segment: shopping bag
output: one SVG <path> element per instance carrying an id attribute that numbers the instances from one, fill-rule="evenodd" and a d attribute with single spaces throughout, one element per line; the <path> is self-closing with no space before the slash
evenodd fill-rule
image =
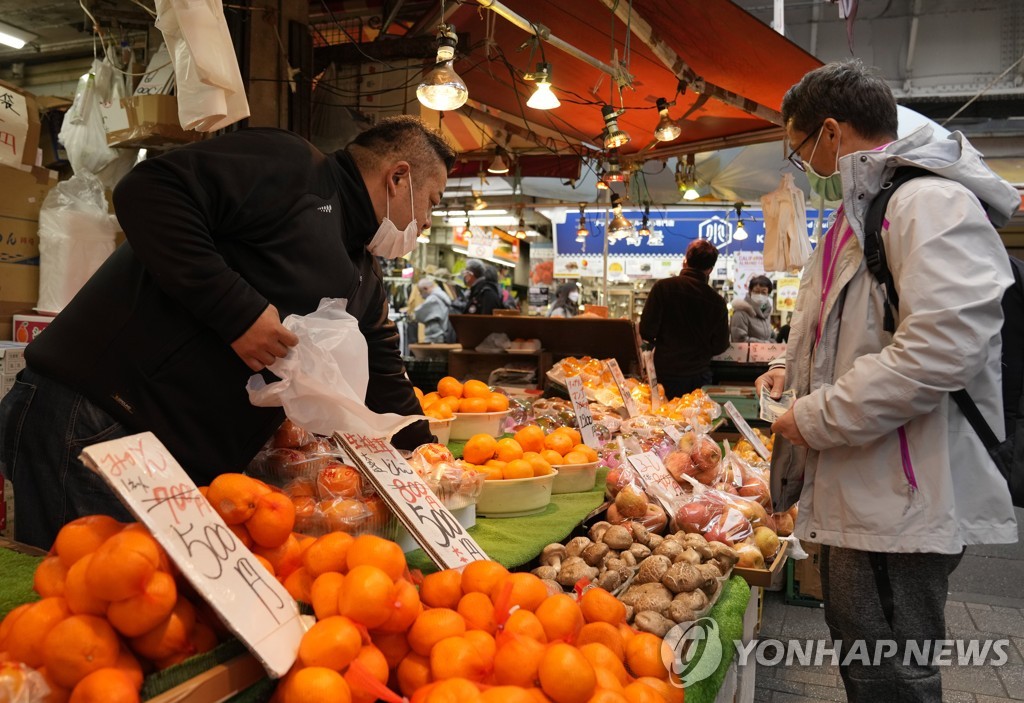
<path id="1" fill-rule="evenodd" d="M 282 323 L 299 338 L 298 344 L 267 368 L 281 380 L 267 384 L 261 375 L 253 375 L 246 385 L 252 405 L 267 407 L 282 406 L 288 418 L 307 431 L 327 435 L 340 431 L 389 439 L 402 428 L 425 417 L 375 413 L 366 407 L 365 398 L 369 377 L 367 346 L 356 319 L 346 312 L 347 300 L 324 298 L 315 312 L 305 316 L 290 315 Z"/>

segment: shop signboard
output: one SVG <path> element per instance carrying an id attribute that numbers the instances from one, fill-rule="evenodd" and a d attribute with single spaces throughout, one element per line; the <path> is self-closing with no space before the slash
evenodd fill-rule
<path id="1" fill-rule="evenodd" d="M 740 433 L 751 445 L 759 456 L 766 461 L 770 459 L 770 454 L 759 437 L 755 434 L 750 426 L 742 416 L 732 402 L 725 402 L 724 408 L 732 423 Z"/>
<path id="2" fill-rule="evenodd" d="M 654 360 L 654 352 L 651 350 L 644 350 L 642 354 L 648 381 L 651 391 L 651 407 L 652 411 L 657 412 L 661 406 L 661 398 L 658 389 L 658 384 Z"/>
<path id="3" fill-rule="evenodd" d="M 653 452 L 645 452 L 628 457 L 628 462 L 640 477 L 646 490 L 659 501 L 668 514 L 673 514 L 673 504 L 679 499 L 683 498 L 687 495 L 682 487 L 669 472 L 657 454 Z"/>
<path id="4" fill-rule="evenodd" d="M 626 413 L 629 418 L 636 417 L 639 413 L 634 400 L 627 387 L 625 379 L 623 374 L 616 359 L 609 359 L 604 362 L 609 370 L 622 398 Z"/>
<path id="5" fill-rule="evenodd" d="M 282 677 L 294 663 L 305 630 L 295 601 L 288 592 L 233 533 L 201 494 L 191 479 L 155 435 L 147 432 L 85 447 L 80 458 L 89 468 L 98 473 L 134 515 L 147 527 L 191 585 L 208 601 L 228 627 L 238 636 L 273 677 Z"/>
<path id="6" fill-rule="evenodd" d="M 679 272 L 683 255 L 690 243 L 699 238 L 711 241 L 723 254 L 733 255 L 739 252 L 764 252 L 764 225 L 761 207 L 752 206 L 744 209 L 744 227 L 749 236 L 744 240 L 736 240 L 734 236 L 736 220 L 731 207 L 719 207 L 673 208 L 651 213 L 649 221 L 652 236 L 628 238 L 608 243 L 609 260 L 627 261 L 626 275 L 634 277 L 631 261 L 646 262 L 651 265 L 650 277 L 659 278 L 658 272 L 670 267 L 670 276 Z M 552 212 L 555 232 L 555 274 L 561 276 L 593 275 L 597 268 L 582 266 L 582 260 L 602 259 L 606 219 L 601 212 L 588 213 L 592 234 L 583 242 L 576 242 L 577 219 L 568 215 L 574 211 L 566 210 L 559 222 L 558 212 Z M 642 221 L 643 213 L 637 210 L 624 210 L 623 215 L 632 222 Z M 808 209 L 806 215 L 809 235 L 817 218 L 817 209 Z M 661 263 L 668 261 L 680 263 L 667 267 Z M 639 277 L 646 277 L 647 272 L 641 270 Z"/>
<path id="7" fill-rule="evenodd" d="M 735 256 L 735 266 L 733 274 L 735 297 L 742 298 L 747 294 L 749 281 L 753 276 L 765 275 L 763 253 L 759 251 L 738 251 Z"/>

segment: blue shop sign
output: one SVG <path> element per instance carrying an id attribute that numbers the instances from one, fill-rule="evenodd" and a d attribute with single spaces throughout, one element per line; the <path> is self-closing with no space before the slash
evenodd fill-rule
<path id="1" fill-rule="evenodd" d="M 743 210 L 743 224 L 748 236 L 745 240 L 734 239 L 737 222 L 734 214 L 721 208 L 691 208 L 651 212 L 649 218 L 650 237 L 632 237 L 609 243 L 608 256 L 682 256 L 691 242 L 699 237 L 711 241 L 724 255 L 742 251 L 763 251 L 765 233 L 761 208 L 750 207 Z M 602 253 L 606 221 L 604 212 L 594 211 L 587 212 L 587 222 L 590 233 L 585 242 L 576 242 L 578 219 L 568 210 L 565 222 L 555 225 L 555 249 L 558 256 Z M 624 210 L 623 215 L 639 230 L 644 213 L 636 210 Z M 817 217 L 817 210 L 807 209 L 807 234 L 811 236 Z M 826 219 L 832 210 L 826 210 Z"/>

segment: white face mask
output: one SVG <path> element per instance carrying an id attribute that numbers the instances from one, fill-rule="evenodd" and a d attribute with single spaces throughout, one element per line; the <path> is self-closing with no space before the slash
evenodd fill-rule
<path id="1" fill-rule="evenodd" d="M 573 303 L 577 303 L 580 297 L 578 292 L 572 291 L 567 295 L 568 300 Z"/>
<path id="2" fill-rule="evenodd" d="M 371 254 L 388 259 L 401 258 L 412 252 L 416 245 L 416 240 L 419 234 L 418 222 L 414 215 L 414 203 L 411 176 L 411 171 L 409 177 L 410 203 L 410 213 L 413 217 L 404 230 L 399 230 L 395 224 L 390 220 L 390 197 L 387 193 L 387 213 L 374 236 L 368 244 L 367 248 Z"/>
<path id="3" fill-rule="evenodd" d="M 752 302 L 759 307 L 762 312 L 766 312 L 771 306 L 771 302 L 768 295 L 760 294 L 752 294 L 750 297 Z"/>

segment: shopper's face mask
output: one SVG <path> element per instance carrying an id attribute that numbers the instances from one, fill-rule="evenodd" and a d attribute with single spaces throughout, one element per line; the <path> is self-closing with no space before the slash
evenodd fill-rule
<path id="1" fill-rule="evenodd" d="M 763 313 L 767 312 L 771 306 L 771 302 L 768 295 L 760 294 L 752 294 L 750 297 L 753 304 L 759 307 L 760 311 Z"/>
<path id="2" fill-rule="evenodd" d="M 392 259 L 407 256 L 415 247 L 417 238 L 419 234 L 419 225 L 415 216 L 412 179 L 410 171 L 409 176 L 410 208 L 410 214 L 412 218 L 404 230 L 399 230 L 395 224 L 390 220 L 390 193 L 387 191 L 387 213 L 376 233 L 367 246 L 370 253 L 387 259 Z"/>
<path id="3" fill-rule="evenodd" d="M 823 176 L 815 171 L 812 165 L 813 157 L 821 137 L 825 130 L 822 128 L 819 133 L 809 159 L 805 162 L 807 175 L 811 189 L 829 201 L 837 201 L 842 199 L 842 181 L 838 164 L 839 154 L 839 147 L 841 143 L 841 131 L 837 147 L 834 172 L 828 176 Z"/>
<path id="4" fill-rule="evenodd" d="M 576 304 L 579 300 L 579 293 L 575 291 L 568 293 L 568 300 Z"/>

